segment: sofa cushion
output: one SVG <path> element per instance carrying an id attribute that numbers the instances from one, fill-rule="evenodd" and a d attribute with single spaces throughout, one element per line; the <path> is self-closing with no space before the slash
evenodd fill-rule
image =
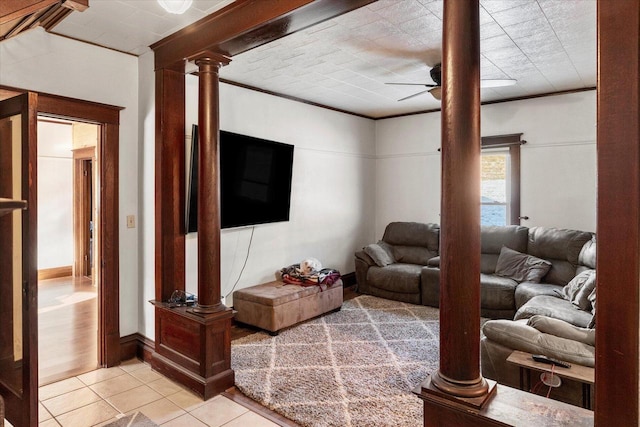
<path id="1" fill-rule="evenodd" d="M 436 255 L 438 254 L 439 244 L 439 234 L 440 228 L 438 224 L 429 224 L 413 222 L 391 222 L 386 228 L 382 240 L 392 245 L 407 246 L 420 246 L 428 249 Z"/>
<path id="2" fill-rule="evenodd" d="M 515 292 L 515 298 L 516 308 L 519 308 L 535 296 L 542 295 L 547 295 L 556 297 L 560 295 L 562 291 L 562 287 L 558 285 L 543 283 L 522 282 L 518 285 Z"/>
<path id="3" fill-rule="evenodd" d="M 578 260 L 579 264 L 594 269 L 596 268 L 596 236 L 592 234 L 591 240 L 587 241 L 583 246 L 580 252 Z"/>
<path id="4" fill-rule="evenodd" d="M 495 274 L 499 276 L 510 278 L 519 282 L 527 281 L 530 282 L 540 282 L 540 280 L 550 270 L 551 263 L 542 259 L 529 255 L 521 253 L 503 246 L 500 253 L 496 266 Z"/>
<path id="5" fill-rule="evenodd" d="M 388 265 L 393 264 L 395 260 L 392 249 L 390 245 L 383 241 L 379 241 L 378 243 L 368 245 L 364 248 L 364 252 L 371 257 L 375 264 L 381 267 L 384 267 Z"/>
<path id="6" fill-rule="evenodd" d="M 420 275 L 422 268 L 420 265 L 395 263 L 384 267 L 373 266 L 369 268 L 367 275 L 367 280 L 370 286 L 398 293 L 420 293 Z"/>
<path id="7" fill-rule="evenodd" d="M 570 324 L 561 320 L 545 316 L 535 315 L 528 319 L 527 324 L 544 333 L 576 341 L 593 346 L 595 346 L 595 329 L 581 328 Z"/>
<path id="8" fill-rule="evenodd" d="M 552 264 L 551 268 L 544 278 L 545 282 L 565 286 L 575 275 L 580 253 L 585 243 L 592 239 L 592 234 L 588 232 L 573 230 L 561 229 L 542 227 L 533 227 L 529 229 L 527 252 L 529 254 L 550 261 Z"/>
<path id="9" fill-rule="evenodd" d="M 518 283 L 512 279 L 494 275 L 482 274 L 481 273 L 480 278 L 481 288 L 480 286 L 481 298 L 481 307 L 488 309 L 514 309 L 515 307 L 514 292 Z"/>
<path id="10" fill-rule="evenodd" d="M 586 270 L 578 274 L 562 289 L 562 296 L 583 310 L 587 310 L 591 311 L 591 304 L 589 297 L 592 292 L 595 288 L 596 282 L 595 270 Z"/>
<path id="11" fill-rule="evenodd" d="M 438 254 L 430 251 L 427 247 L 394 245 L 395 246 L 391 246 L 395 260 L 399 263 L 404 263 L 422 265 L 427 265 L 429 260 Z"/>
<path id="12" fill-rule="evenodd" d="M 491 274 L 495 272 L 497 261 L 502 247 L 505 246 L 519 252 L 526 252 L 528 231 L 527 227 L 511 225 L 507 226 L 481 226 L 481 273 Z"/>
<path id="13" fill-rule="evenodd" d="M 581 310 L 570 302 L 559 297 L 544 295 L 540 295 L 531 299 L 525 304 L 519 308 L 514 317 L 515 320 L 522 319 L 527 319 L 535 315 L 541 315 L 563 320 L 574 325 L 582 327 L 588 327 L 592 317 L 591 313 Z"/>
<path id="14" fill-rule="evenodd" d="M 481 253 L 480 262 L 480 269 L 481 273 L 490 274 L 495 273 L 497 262 L 500 254 L 491 254 Z"/>
<path id="15" fill-rule="evenodd" d="M 528 228 L 523 226 L 510 225 L 506 226 L 481 226 L 481 253 L 494 254 L 499 254 L 503 245 L 518 252 L 526 252 L 528 235 Z"/>
<path id="16" fill-rule="evenodd" d="M 527 321 L 491 320 L 484 324 L 482 330 L 486 338 L 512 349 L 523 351 L 534 354 L 543 354 L 553 358 L 583 365 L 593 367 L 595 362 L 595 347 L 580 342 L 543 333 L 525 323 Z"/>

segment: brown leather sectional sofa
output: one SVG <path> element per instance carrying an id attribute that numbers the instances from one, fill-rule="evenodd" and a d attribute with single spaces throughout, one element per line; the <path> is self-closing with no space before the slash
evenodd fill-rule
<path id="1" fill-rule="evenodd" d="M 550 296 L 559 301 L 544 300 L 543 306 L 551 305 L 554 311 L 570 310 L 560 318 L 585 327 L 591 319 L 590 313 L 572 313 L 570 305 L 556 294 L 578 273 L 595 266 L 595 237 L 589 232 L 541 227 L 509 226 L 481 227 L 481 312 L 483 317 L 513 319 L 517 311 L 521 310 L 521 316 L 545 313 L 533 300 L 537 296 Z M 359 292 L 401 301 L 438 307 L 440 282 L 439 233 L 439 225 L 410 222 L 392 222 L 386 228 L 382 240 L 355 253 L 355 269 Z M 537 282 L 525 281 L 521 282 L 495 273 L 497 265 L 503 247 L 547 261 L 551 264 L 547 273 Z M 380 259 L 381 251 L 389 255 L 387 259 Z M 583 252 L 583 248 L 588 243 L 592 250 Z"/>
<path id="2" fill-rule="evenodd" d="M 501 226 L 481 228 L 481 315 L 493 319 L 484 324 L 481 340 L 481 368 L 484 376 L 514 387 L 519 386 L 519 369 L 506 361 L 513 350 L 542 354 L 558 359 L 587 366 L 594 366 L 595 289 L 596 239 L 593 233 L 581 231 L 542 227 Z M 439 225 L 407 222 L 395 222 L 388 225 L 381 241 L 355 253 L 355 266 L 359 292 L 416 304 L 438 307 L 440 282 Z M 566 380 L 562 386 L 554 391 L 552 397 L 578 405 L 582 399 L 582 385 Z M 581 304 L 567 292 L 581 293 Z M 504 260 L 509 256 L 521 257 L 510 264 Z M 590 277 L 590 286 L 580 281 L 580 277 Z M 533 272 L 517 272 L 518 268 L 525 266 Z"/>

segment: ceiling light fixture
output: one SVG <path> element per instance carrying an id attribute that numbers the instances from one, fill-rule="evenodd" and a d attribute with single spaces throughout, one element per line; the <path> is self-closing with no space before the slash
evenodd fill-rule
<path id="1" fill-rule="evenodd" d="M 157 0 L 160 5 L 168 12 L 174 14 L 182 14 L 188 10 L 191 5 L 193 0 Z"/>

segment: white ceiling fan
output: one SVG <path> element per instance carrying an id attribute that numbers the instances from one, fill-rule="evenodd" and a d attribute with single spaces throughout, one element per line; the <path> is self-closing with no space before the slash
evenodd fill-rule
<path id="1" fill-rule="evenodd" d="M 423 86 L 429 88 L 427 89 L 400 99 L 397 101 L 401 101 L 413 98 L 426 93 L 430 93 L 436 100 L 441 100 L 442 91 L 441 82 L 442 84 L 441 65 L 439 62 L 430 71 L 430 76 L 434 83 L 404 83 L 390 82 L 385 84 L 394 85 L 400 85 Z M 480 86 L 483 88 L 510 86 L 516 84 L 516 80 L 512 79 L 481 79 Z"/>

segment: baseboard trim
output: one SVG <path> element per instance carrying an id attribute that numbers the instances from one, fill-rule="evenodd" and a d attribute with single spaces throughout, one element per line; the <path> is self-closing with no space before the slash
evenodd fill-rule
<path id="1" fill-rule="evenodd" d="M 38 280 L 44 280 L 62 277 L 67 277 L 72 275 L 72 266 L 71 265 L 67 266 L 64 266 L 45 269 L 38 270 Z"/>
<path id="2" fill-rule="evenodd" d="M 121 362 L 135 357 L 148 363 L 151 362 L 155 348 L 155 342 L 152 340 L 139 333 L 135 333 L 120 338 L 120 356 Z"/>
<path id="3" fill-rule="evenodd" d="M 353 272 L 342 275 L 343 287 L 348 287 L 356 285 L 357 282 L 355 272 Z"/>

